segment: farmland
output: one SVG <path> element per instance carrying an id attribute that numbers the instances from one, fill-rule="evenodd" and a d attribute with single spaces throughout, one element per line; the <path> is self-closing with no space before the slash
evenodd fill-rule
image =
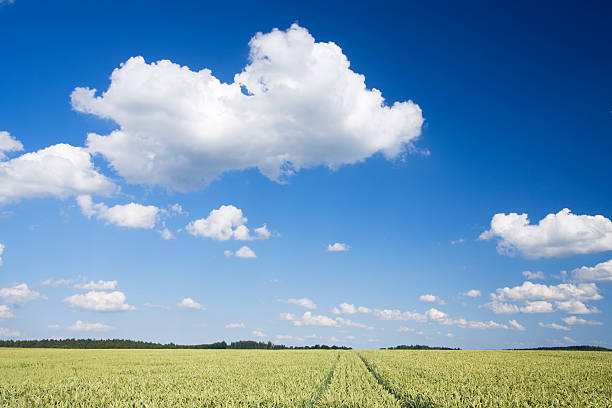
<path id="1" fill-rule="evenodd" d="M 278 351 L 256 350 L 76 350 L 54 349 L 0 349 L 0 407 L 93 407 L 404 407 L 527 407 L 612 407 L 612 353 L 602 352 L 540 351 L 384 351 L 288 350 Z"/>

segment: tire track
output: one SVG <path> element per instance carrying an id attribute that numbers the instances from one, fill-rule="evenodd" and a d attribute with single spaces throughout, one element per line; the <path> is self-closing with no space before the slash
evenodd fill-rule
<path id="1" fill-rule="evenodd" d="M 407 397 L 400 394 L 394 389 L 390 386 L 387 380 L 378 374 L 369 362 L 359 353 L 357 354 L 367 369 L 370 373 L 383 388 L 388 392 L 399 402 L 402 407 L 407 408 L 436 408 L 436 405 L 431 402 L 427 400 L 420 399 L 416 400 L 407 398 Z"/>
<path id="2" fill-rule="evenodd" d="M 311 402 L 308 406 L 308 408 L 314 408 L 320 397 L 325 391 L 330 383 L 337 365 L 340 358 L 340 353 L 338 353 L 336 360 L 332 366 L 325 380 L 321 384 L 315 393 Z"/>

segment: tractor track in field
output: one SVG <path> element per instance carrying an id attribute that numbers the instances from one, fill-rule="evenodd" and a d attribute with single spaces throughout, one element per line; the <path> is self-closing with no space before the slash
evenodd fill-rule
<path id="1" fill-rule="evenodd" d="M 340 358 L 340 353 L 338 353 L 336 360 L 333 364 L 326 378 L 321 384 L 315 393 L 311 402 L 307 407 L 310 408 L 314 408 L 318 400 L 325 391 L 329 385 L 333 377 L 333 375 Z"/>
<path id="2" fill-rule="evenodd" d="M 414 400 L 408 399 L 404 396 L 401 395 L 390 386 L 387 380 L 377 373 L 370 363 L 359 353 L 356 353 L 361 360 L 369 372 L 383 388 L 393 396 L 399 403 L 403 408 L 436 408 L 436 405 L 426 400 Z"/>

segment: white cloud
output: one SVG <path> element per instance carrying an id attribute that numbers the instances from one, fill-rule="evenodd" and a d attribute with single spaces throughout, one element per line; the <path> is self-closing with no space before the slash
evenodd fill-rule
<path id="1" fill-rule="evenodd" d="M 224 256 L 228 258 L 230 258 L 233 254 L 233 252 L 229 250 L 224 250 Z"/>
<path id="2" fill-rule="evenodd" d="M 596 307 L 588 308 L 583 302 L 576 300 L 568 300 L 570 301 L 556 302 L 556 307 L 560 310 L 565 312 L 569 314 L 584 314 L 601 313 Z"/>
<path id="3" fill-rule="evenodd" d="M 402 326 L 398 329 L 398 331 L 403 332 L 413 332 L 416 330 L 413 328 Z"/>
<path id="4" fill-rule="evenodd" d="M 47 326 L 50 329 L 59 329 L 60 327 L 60 325 L 58 324 L 51 324 Z"/>
<path id="5" fill-rule="evenodd" d="M 17 201 L 23 198 L 53 196 L 64 198 L 71 195 L 88 194 L 98 194 L 107 195 L 116 191 L 116 186 L 107 178 L 95 170 L 91 157 L 86 149 L 65 144 L 57 144 L 34 152 L 25 154 L 7 161 L 0 161 L 0 203 Z"/>
<path id="6" fill-rule="evenodd" d="M 347 338 L 345 339 L 351 340 L 355 340 L 355 336 L 349 335 L 345 337 Z"/>
<path id="7" fill-rule="evenodd" d="M 465 243 L 465 239 L 464 238 L 460 238 L 456 240 L 452 240 L 451 243 L 453 245 L 455 245 Z"/>
<path id="8" fill-rule="evenodd" d="M 144 307 L 161 309 L 165 310 L 169 310 L 171 309 L 169 306 L 154 304 L 148 302 L 143 304 Z"/>
<path id="9" fill-rule="evenodd" d="M 328 245 L 327 250 L 329 252 L 336 252 L 347 251 L 351 248 L 348 244 L 336 242 L 336 243 Z"/>
<path id="10" fill-rule="evenodd" d="M 110 208 L 102 203 L 94 203 L 90 195 L 82 195 L 77 197 L 77 201 L 83 214 L 89 218 L 93 216 L 114 225 L 131 228 L 153 229 L 159 218 L 160 209 L 151 205 L 146 206 L 134 202 L 124 205 L 116 205 Z"/>
<path id="11" fill-rule="evenodd" d="M 171 240 L 175 238 L 174 234 L 166 227 L 164 226 L 160 231 L 159 229 L 160 236 L 165 240 Z"/>
<path id="12" fill-rule="evenodd" d="M 271 237 L 271 233 L 270 232 L 267 228 L 267 226 L 265 223 L 264 225 L 258 228 L 255 228 L 254 230 L 256 237 L 257 237 L 261 239 L 268 239 Z"/>
<path id="13" fill-rule="evenodd" d="M 261 338 L 267 338 L 268 336 L 268 335 L 259 330 L 255 330 L 251 332 L 254 337 Z"/>
<path id="14" fill-rule="evenodd" d="M 612 258 L 611 260 L 604 262 L 598 264 L 593 267 L 589 267 L 585 266 L 573 270 L 572 273 L 573 278 L 580 281 L 599 281 L 612 282 Z"/>
<path id="15" fill-rule="evenodd" d="M 499 213 L 494 215 L 491 221 L 491 229 L 480 234 L 480 239 L 486 240 L 498 237 L 497 249 L 500 254 L 513 256 L 517 251 L 527 258 L 546 258 L 564 256 L 575 254 L 584 254 L 612 250 L 612 221 L 601 215 L 592 216 L 588 215 L 576 215 L 566 208 L 555 214 L 549 214 L 536 225 L 530 224 L 527 214 L 512 213 L 508 214 Z"/>
<path id="16" fill-rule="evenodd" d="M 545 324 L 541 322 L 537 323 L 540 327 L 553 329 L 558 330 L 568 331 L 571 330 L 569 327 L 563 326 L 555 323 Z"/>
<path id="17" fill-rule="evenodd" d="M 118 282 L 116 280 L 112 281 L 106 281 L 100 280 L 97 282 L 91 281 L 87 283 L 78 284 L 74 285 L 74 288 L 86 290 L 115 290 L 117 286 Z"/>
<path id="18" fill-rule="evenodd" d="M 200 310 L 206 310 L 206 308 L 202 305 L 195 301 L 191 298 L 187 297 L 182 300 L 178 305 L 179 307 Z"/>
<path id="19" fill-rule="evenodd" d="M 468 291 L 462 294 L 466 295 L 464 296 L 473 297 L 471 298 L 479 297 L 482 295 L 480 290 L 473 289 Z"/>
<path id="20" fill-rule="evenodd" d="M 3 261 L 2 257 L 5 249 L 5 247 L 1 242 L 0 245 L 0 266 L 2 266 L 3 262 Z"/>
<path id="21" fill-rule="evenodd" d="M 18 337 L 21 335 L 19 331 L 17 331 L 5 328 L 0 327 L 0 338 L 11 338 Z"/>
<path id="22" fill-rule="evenodd" d="M 340 324 L 333 319 L 327 316 L 323 315 L 312 315 L 312 312 L 307 311 L 301 317 L 288 313 L 281 313 L 280 318 L 283 320 L 287 320 L 292 321 L 294 326 L 319 326 L 338 327 Z"/>
<path id="23" fill-rule="evenodd" d="M 113 330 L 114 328 L 108 325 L 100 323 L 86 323 L 78 319 L 74 324 L 68 327 L 69 330 L 76 331 L 85 331 L 89 332 L 94 331 L 98 332 L 105 331 Z"/>
<path id="24" fill-rule="evenodd" d="M 445 301 L 441 299 L 437 296 L 430 294 L 424 294 L 426 295 L 421 295 L 419 298 L 420 301 L 425 302 L 435 302 L 441 305 L 445 305 Z"/>
<path id="25" fill-rule="evenodd" d="M 5 302 L 10 304 L 15 303 L 21 304 L 38 299 L 42 297 L 39 292 L 32 290 L 28 288 L 27 284 L 23 283 L 21 284 L 17 284 L 11 287 L 0 288 L 0 298 L 3 298 Z"/>
<path id="26" fill-rule="evenodd" d="M 603 323 L 598 321 L 588 320 L 583 319 L 572 315 L 561 319 L 562 320 L 567 324 L 570 325 L 580 324 L 591 325 L 603 325 Z"/>
<path id="27" fill-rule="evenodd" d="M 225 328 L 231 329 L 238 328 L 243 328 L 245 327 L 244 323 L 229 323 L 225 325 Z"/>
<path id="28" fill-rule="evenodd" d="M 545 276 L 543 272 L 542 271 L 538 271 L 534 272 L 527 270 L 526 270 L 522 272 L 523 277 L 524 276 L 528 279 L 545 279 Z"/>
<path id="29" fill-rule="evenodd" d="M 48 279 L 44 281 L 40 282 L 42 286 L 48 286 L 55 287 L 63 285 L 70 285 L 73 281 L 69 279 L 65 279 L 61 278 L 62 279 Z"/>
<path id="30" fill-rule="evenodd" d="M 351 314 L 358 313 L 370 314 L 382 320 L 413 321 L 424 323 L 429 321 L 440 324 L 450 326 L 456 326 L 461 328 L 482 329 L 489 329 L 500 328 L 508 330 L 513 329 L 521 330 L 514 324 L 507 325 L 491 321 L 481 322 L 483 321 L 469 321 L 464 318 L 452 318 L 446 313 L 435 308 L 431 308 L 424 313 L 405 311 L 401 311 L 397 309 L 373 309 L 365 307 L 356 307 L 352 304 L 344 303 L 338 308 L 334 308 L 333 312 L 338 314 L 343 313 Z M 296 316 L 288 315 L 294 318 Z"/>
<path id="31" fill-rule="evenodd" d="M 317 308 L 317 306 L 312 300 L 307 298 L 295 299 L 291 298 L 286 300 L 278 299 L 278 301 L 286 303 L 295 304 L 302 307 L 313 310 Z"/>
<path id="32" fill-rule="evenodd" d="M 569 343 L 577 343 L 577 341 L 572 338 L 568 336 L 564 336 L 563 339 L 565 341 Z"/>
<path id="33" fill-rule="evenodd" d="M 546 301 L 527 301 L 524 306 L 519 307 L 522 313 L 534 314 L 532 313 L 550 313 L 554 311 L 553 306 L 550 302 Z"/>
<path id="34" fill-rule="evenodd" d="M 279 340 L 288 340 L 293 338 L 293 336 L 289 335 L 278 335 L 275 337 Z"/>
<path id="35" fill-rule="evenodd" d="M 375 330 L 375 328 L 362 323 L 352 321 L 348 319 L 345 319 L 341 317 L 337 317 L 336 320 L 339 323 L 344 326 L 360 328 L 370 330 Z"/>
<path id="36" fill-rule="evenodd" d="M 126 298 L 124 293 L 117 291 L 110 292 L 98 291 L 91 291 L 84 294 L 77 294 L 67 297 L 64 301 L 70 304 L 71 307 L 85 310 L 100 311 L 105 312 L 134 310 L 135 307 L 125 303 Z"/>
<path id="37" fill-rule="evenodd" d="M 17 140 L 6 131 L 0 131 L 0 161 L 5 160 L 7 157 L 5 153 L 7 152 L 24 151 L 23 146 L 21 142 Z"/>
<path id="38" fill-rule="evenodd" d="M 243 246 L 235 252 L 235 256 L 240 258 L 247 259 L 252 258 L 256 258 L 256 255 L 253 250 L 246 246 Z"/>
<path id="39" fill-rule="evenodd" d="M 186 227 L 187 232 L 194 236 L 200 236 L 214 239 L 220 241 L 225 241 L 230 239 L 241 240 L 266 239 L 270 237 L 270 233 L 265 224 L 261 227 L 255 229 L 255 236 L 251 236 L 249 228 L 245 225 L 248 220 L 243 214 L 242 210 L 232 205 L 223 205 L 218 209 L 211 210 L 207 218 L 203 218 L 190 222 Z"/>
<path id="40" fill-rule="evenodd" d="M 509 322 L 508 322 L 510 325 L 511 326 L 517 330 L 522 331 L 526 331 L 525 327 L 520 324 L 520 323 L 515 320 L 509 320 Z"/>
<path id="41" fill-rule="evenodd" d="M 4 319 L 13 318 L 16 316 L 10 311 L 10 308 L 6 305 L 0 305 L 0 319 Z"/>
<path id="42" fill-rule="evenodd" d="M 492 294 L 492 298 L 503 301 L 551 300 L 561 301 L 566 300 L 598 300 L 602 298 L 595 283 L 573 285 L 575 284 L 563 284 L 555 285 L 535 284 L 526 280 L 521 286 L 516 286 L 512 288 L 506 287 L 496 289 L 497 294 Z"/>
<path id="43" fill-rule="evenodd" d="M 496 301 L 498 300 L 494 300 L 484 305 L 484 306 L 492 311 L 497 314 L 514 314 L 519 313 L 520 309 L 517 305 L 511 303 L 507 303 Z"/>
<path id="44" fill-rule="evenodd" d="M 228 171 L 256 167 L 269 179 L 279 181 L 301 169 L 322 165 L 335 169 L 342 165 L 360 162 L 380 151 L 388 159 L 396 158 L 412 148 L 412 142 L 420 135 L 423 119 L 420 108 L 411 101 L 387 105 L 379 90 L 366 88 L 365 77 L 352 71 L 348 59 L 333 42 L 317 43 L 306 29 L 294 24 L 286 31 L 274 30 L 267 34 L 258 33 L 250 40 L 250 62 L 240 74 L 235 75 L 233 83 L 223 83 L 208 70 L 194 71 L 165 60 L 149 64 L 141 57 L 132 57 L 112 72 L 110 88 L 100 96 L 96 96 L 96 89 L 76 88 L 71 95 L 72 105 L 75 110 L 114 120 L 120 127 L 106 136 L 89 133 L 87 143 L 92 152 L 103 154 L 118 173 L 131 183 L 164 185 L 177 190 L 194 189 Z"/>
<path id="45" fill-rule="evenodd" d="M 370 313 L 371 309 L 361 306 L 356 308 L 354 304 L 342 303 L 338 307 L 334 307 L 331 311 L 335 314 L 355 314 L 359 312 L 360 313 Z"/>

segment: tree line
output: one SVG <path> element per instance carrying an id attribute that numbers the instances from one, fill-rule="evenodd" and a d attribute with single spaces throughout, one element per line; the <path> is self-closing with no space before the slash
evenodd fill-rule
<path id="1" fill-rule="evenodd" d="M 0 347 L 27 348 L 56 348 L 79 349 L 256 349 L 279 350 L 315 349 L 350 350 L 350 347 L 332 345 L 296 346 L 290 346 L 275 344 L 271 342 L 243 341 L 230 342 L 229 344 L 224 341 L 207 344 L 189 345 L 182 345 L 171 343 L 164 344 L 152 342 L 139 341 L 123 339 L 73 339 L 53 339 L 31 340 L 0 340 Z"/>

